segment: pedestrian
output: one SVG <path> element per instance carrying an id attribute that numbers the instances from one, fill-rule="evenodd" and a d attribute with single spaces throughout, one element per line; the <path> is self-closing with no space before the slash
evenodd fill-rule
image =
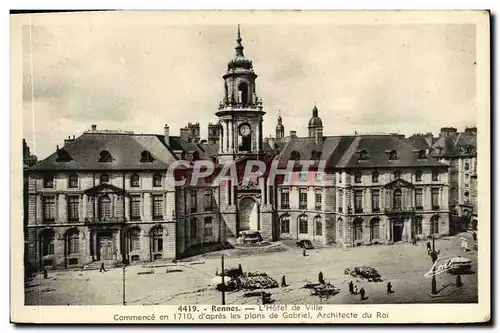
<path id="1" fill-rule="evenodd" d="M 358 294 L 358 290 L 357 286 L 354 286 L 354 295 L 357 295 Z"/>
<path id="2" fill-rule="evenodd" d="M 239 269 L 240 274 L 244 274 L 243 273 L 242 267 L 241 262 L 238 267 Z"/>
<path id="3" fill-rule="evenodd" d="M 303 256 L 306 256 L 306 249 L 303 249 Z"/>
<path id="4" fill-rule="evenodd" d="M 414 237 L 412 241 L 412 244 L 415 246 L 417 246 L 417 241 L 415 237 Z"/>
<path id="5" fill-rule="evenodd" d="M 99 272 L 104 272 L 102 271 L 106 272 L 105 266 L 103 261 L 101 264 L 101 267 Z"/>
<path id="6" fill-rule="evenodd" d="M 473 237 L 473 241 L 477 241 L 477 235 L 475 231 L 473 231 L 472 236 Z"/>
<path id="7" fill-rule="evenodd" d="M 215 275 L 218 276 L 219 274 L 218 268 L 216 268 L 216 270 Z"/>
<path id="8" fill-rule="evenodd" d="M 286 287 L 287 286 L 286 283 L 286 279 L 284 275 L 282 276 L 281 287 Z"/>
<path id="9" fill-rule="evenodd" d="M 323 278 L 323 273 L 320 271 L 318 275 L 318 280 L 320 284 L 325 284 L 324 277 Z"/>
<path id="10" fill-rule="evenodd" d="M 47 269 L 44 269 L 43 274 L 44 279 L 48 279 L 48 274 Z"/>
<path id="11" fill-rule="evenodd" d="M 392 287 L 392 286 L 391 282 L 388 282 L 387 285 L 387 294 L 391 294 L 393 292 Z"/>
<path id="12" fill-rule="evenodd" d="M 361 300 L 364 300 L 365 298 L 365 291 L 363 287 L 362 286 L 360 290 Z"/>
<path id="13" fill-rule="evenodd" d="M 354 288 L 353 283 L 351 280 L 349 283 L 349 290 L 350 294 L 353 294 L 354 292 Z"/>
<path id="14" fill-rule="evenodd" d="M 458 287 L 462 287 L 463 285 L 463 284 L 461 280 L 461 275 L 459 274 L 457 275 L 456 276 L 456 286 Z"/>

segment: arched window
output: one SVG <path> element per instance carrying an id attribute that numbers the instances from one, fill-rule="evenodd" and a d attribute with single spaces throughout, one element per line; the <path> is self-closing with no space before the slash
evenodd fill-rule
<path id="1" fill-rule="evenodd" d="M 238 85 L 238 89 L 240 94 L 240 102 L 242 105 L 246 105 L 249 104 L 248 95 L 248 85 L 246 82 L 242 82 Z"/>
<path id="2" fill-rule="evenodd" d="M 107 174 L 102 174 L 100 177 L 100 182 L 101 184 L 106 183 L 110 182 L 109 181 L 109 175 Z"/>
<path id="3" fill-rule="evenodd" d="M 131 175 L 131 187 L 140 187 L 140 178 L 138 174 L 135 174 Z"/>
<path id="4" fill-rule="evenodd" d="M 198 233 L 197 229 L 198 225 L 197 226 L 198 222 L 196 218 L 191 218 L 190 223 L 190 238 L 195 239 L 197 238 Z"/>
<path id="5" fill-rule="evenodd" d="M 141 158 L 140 162 L 153 162 L 153 157 L 149 151 L 143 151 L 141 154 Z"/>
<path id="6" fill-rule="evenodd" d="M 423 233 L 422 227 L 423 217 L 421 216 L 416 216 L 415 218 L 415 222 L 414 231 L 415 235 L 422 235 Z"/>
<path id="7" fill-rule="evenodd" d="M 162 252 L 163 250 L 163 228 L 159 226 L 155 227 L 151 230 L 151 235 L 152 252 Z"/>
<path id="8" fill-rule="evenodd" d="M 379 173 L 378 171 L 374 171 L 372 174 L 372 182 L 374 183 L 378 183 L 379 181 Z"/>
<path id="9" fill-rule="evenodd" d="M 129 232 L 130 243 L 131 251 L 140 251 L 141 247 L 140 245 L 141 241 L 141 230 L 138 228 L 132 228 Z"/>
<path id="10" fill-rule="evenodd" d="M 396 150 L 392 150 L 389 155 L 389 160 L 397 160 L 398 158 L 398 156 Z"/>
<path id="11" fill-rule="evenodd" d="M 380 222 L 378 218 L 373 218 L 370 223 L 370 241 L 377 240 L 380 238 Z"/>
<path id="12" fill-rule="evenodd" d="M 322 221 L 321 216 L 316 216 L 314 219 L 314 223 L 316 231 L 316 235 L 320 236 L 323 235 Z"/>
<path id="13" fill-rule="evenodd" d="M 301 215 L 298 217 L 299 227 L 299 233 L 302 234 L 308 234 L 308 219 L 306 215 Z"/>
<path id="14" fill-rule="evenodd" d="M 398 188 L 394 190 L 393 199 L 393 208 L 396 209 L 401 209 L 402 205 L 402 194 L 401 189 Z"/>
<path id="15" fill-rule="evenodd" d="M 415 176 L 416 183 L 417 182 L 421 182 L 422 180 L 422 178 L 423 174 L 421 170 L 417 170 Z"/>
<path id="16" fill-rule="evenodd" d="M 418 159 L 426 159 L 427 157 L 426 155 L 426 151 L 424 150 L 419 150 L 418 155 Z"/>
<path id="17" fill-rule="evenodd" d="M 358 241 L 362 240 L 362 222 L 364 222 L 360 219 L 356 219 L 353 223 L 353 231 L 354 241 Z"/>
<path id="18" fill-rule="evenodd" d="M 42 256 L 53 255 L 54 253 L 54 249 L 55 235 L 54 231 L 50 229 L 45 229 L 47 230 L 42 231 L 40 235 L 40 239 L 41 247 L 42 247 L 41 251 Z"/>
<path id="19" fill-rule="evenodd" d="M 469 191 L 465 191 L 464 194 L 464 195 L 467 199 L 469 196 Z"/>
<path id="20" fill-rule="evenodd" d="M 208 216 L 204 218 L 204 235 L 205 237 L 209 236 L 213 236 L 213 218 L 210 216 Z"/>
<path id="21" fill-rule="evenodd" d="M 439 232 L 439 215 L 434 215 L 431 219 L 431 223 L 430 227 L 431 231 L 431 234 L 438 234 Z"/>
<path id="22" fill-rule="evenodd" d="M 292 151 L 290 156 L 290 160 L 300 160 L 300 153 L 297 151 Z"/>
<path id="23" fill-rule="evenodd" d="M 67 231 L 66 237 L 67 245 L 66 243 L 67 253 L 69 255 L 77 255 L 79 252 L 79 231 L 75 229 L 74 229 Z"/>
<path id="24" fill-rule="evenodd" d="M 105 163 L 112 162 L 113 160 L 112 156 L 109 151 L 105 150 L 103 151 L 101 151 L 100 154 L 99 162 L 103 162 Z"/>
<path id="25" fill-rule="evenodd" d="M 99 216 L 101 220 L 107 220 L 112 217 L 111 216 L 111 200 L 109 196 L 105 195 L 99 198 Z"/>
<path id="26" fill-rule="evenodd" d="M 280 233 L 283 234 L 289 234 L 290 232 L 290 218 L 288 214 L 285 214 L 281 216 L 280 221 Z"/>

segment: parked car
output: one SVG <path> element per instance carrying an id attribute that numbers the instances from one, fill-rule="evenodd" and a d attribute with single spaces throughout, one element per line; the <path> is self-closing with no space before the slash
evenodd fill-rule
<path id="1" fill-rule="evenodd" d="M 296 243 L 297 247 L 303 248 L 306 249 L 314 249 L 314 247 L 311 242 L 312 241 L 306 240 L 301 240 Z"/>

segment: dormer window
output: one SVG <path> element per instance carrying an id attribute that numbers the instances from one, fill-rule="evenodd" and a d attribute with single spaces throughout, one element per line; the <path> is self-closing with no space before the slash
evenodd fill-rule
<path id="1" fill-rule="evenodd" d="M 131 187 L 140 187 L 140 178 L 138 174 L 133 174 L 131 177 Z"/>
<path id="2" fill-rule="evenodd" d="M 320 160 L 321 154 L 321 152 L 316 151 L 312 151 L 311 155 L 311 159 L 315 161 Z"/>
<path id="3" fill-rule="evenodd" d="M 149 151 L 143 151 L 141 154 L 141 162 L 153 162 L 153 157 Z"/>
<path id="4" fill-rule="evenodd" d="M 396 150 L 392 150 L 391 152 L 390 150 L 389 156 L 389 160 L 397 160 L 398 158 L 398 156 Z"/>
<path id="5" fill-rule="evenodd" d="M 113 161 L 112 155 L 111 155 L 109 151 L 103 150 L 105 151 L 101 151 L 100 155 L 99 162 L 108 163 Z"/>
<path id="6" fill-rule="evenodd" d="M 300 153 L 296 151 L 292 151 L 290 156 L 290 160 L 296 160 L 294 161 L 300 160 Z"/>
<path id="7" fill-rule="evenodd" d="M 192 155 L 192 160 L 195 161 L 199 160 L 200 159 L 200 155 L 198 151 L 194 151 Z"/>
<path id="8" fill-rule="evenodd" d="M 368 154 L 369 153 L 365 150 L 361 150 L 359 153 L 359 160 L 367 160 L 369 159 Z"/>
<path id="9" fill-rule="evenodd" d="M 107 174 L 102 174 L 100 177 L 100 182 L 101 184 L 105 183 L 109 183 L 109 175 Z"/>
<path id="10" fill-rule="evenodd" d="M 57 151 L 56 163 L 57 162 L 68 162 L 72 160 L 72 159 L 69 153 L 64 149 L 61 149 Z"/>
<path id="11" fill-rule="evenodd" d="M 426 151 L 424 150 L 420 150 L 418 153 L 418 159 L 425 159 L 427 158 L 426 153 Z"/>

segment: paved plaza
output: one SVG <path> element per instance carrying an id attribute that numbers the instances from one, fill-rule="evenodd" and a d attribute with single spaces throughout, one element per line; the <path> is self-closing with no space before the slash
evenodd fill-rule
<path id="1" fill-rule="evenodd" d="M 221 304 L 221 293 L 215 290 L 215 271 L 220 269 L 220 255 L 224 252 L 226 267 L 237 267 L 240 263 L 244 271 L 257 271 L 266 273 L 278 281 L 285 275 L 288 287 L 268 289 L 277 304 L 334 304 L 439 303 L 466 303 L 477 302 L 477 251 L 460 252 L 460 237 L 448 237 L 435 241 L 442 257 L 462 256 L 472 259 L 472 274 L 462 275 L 463 287 L 455 286 L 455 276 L 445 273 L 437 275 L 437 286 L 440 297 L 430 297 L 431 279 L 423 276 L 431 267 L 431 259 L 427 254 L 425 242 L 419 242 L 416 246 L 409 244 L 379 245 L 345 249 L 337 248 L 321 248 L 309 251 L 306 257 L 291 243 L 279 243 L 267 249 L 238 250 L 234 249 L 204 255 L 174 264 L 165 262 L 156 267 L 150 267 L 138 265 L 126 267 L 126 301 L 128 305 L 185 304 Z M 47 280 L 41 274 L 26 284 L 25 301 L 27 305 L 121 305 L 123 298 L 122 268 L 112 268 L 102 273 L 96 270 L 51 271 Z M 302 288 L 308 282 L 317 283 L 319 270 L 323 272 L 325 280 L 340 289 L 339 293 L 325 300 L 311 294 L 311 290 Z M 377 269 L 384 281 L 376 283 L 356 279 L 344 274 L 345 269 L 364 265 Z M 226 304 L 260 304 L 260 298 L 243 296 L 243 291 L 226 293 Z M 361 301 L 359 296 L 349 295 L 348 284 L 351 279 L 357 287 L 366 289 L 366 299 Z M 386 294 L 387 281 L 392 283 L 394 293 Z"/>

